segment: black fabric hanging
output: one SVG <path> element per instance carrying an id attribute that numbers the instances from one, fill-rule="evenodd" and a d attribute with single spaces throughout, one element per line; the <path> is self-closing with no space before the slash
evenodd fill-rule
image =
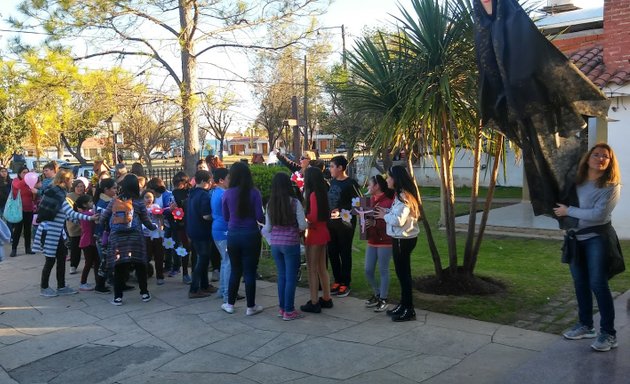
<path id="1" fill-rule="evenodd" d="M 480 104 L 483 124 L 496 128 L 521 149 L 531 201 L 535 215 L 547 214 L 553 216 L 553 208 L 569 185 L 574 182 L 575 172 L 581 155 L 587 151 L 586 116 L 606 117 L 610 102 L 602 92 L 583 74 L 541 33 L 516 0 L 492 0 L 492 16 L 487 13 L 479 0 L 474 0 L 475 40 L 480 79 Z"/>

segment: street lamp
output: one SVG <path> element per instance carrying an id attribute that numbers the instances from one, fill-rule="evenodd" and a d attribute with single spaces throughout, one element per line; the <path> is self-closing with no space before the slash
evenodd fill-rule
<path id="1" fill-rule="evenodd" d="M 121 126 L 122 120 L 118 115 L 114 114 L 107 119 L 106 122 L 111 131 L 113 135 L 113 154 L 114 158 L 113 161 L 114 167 L 118 162 L 117 144 L 122 143 L 122 139 L 120 142 L 118 137 L 120 126 Z"/>

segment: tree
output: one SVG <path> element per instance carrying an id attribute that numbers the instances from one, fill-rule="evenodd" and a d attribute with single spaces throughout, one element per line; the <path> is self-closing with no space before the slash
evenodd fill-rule
<path id="1" fill-rule="evenodd" d="M 199 60 L 202 55 L 227 49 L 264 50 L 279 50 L 294 44 L 298 39 L 282 40 L 271 46 L 260 43 L 263 28 L 273 25 L 274 29 L 295 21 L 299 18 L 320 13 L 319 0 L 245 0 L 241 1 L 219 0 L 208 2 L 200 0 L 132 0 L 123 2 L 115 0 L 25 0 L 19 8 L 26 20 L 11 19 L 14 25 L 21 28 L 41 26 L 49 33 L 52 41 L 60 41 L 65 38 L 80 35 L 89 39 L 88 53 L 77 57 L 83 59 L 106 56 L 122 59 L 131 58 L 146 60 L 146 65 L 154 65 L 167 73 L 177 86 L 184 138 L 184 166 L 187 173 L 194 173 L 198 152 L 198 138 L 196 80 Z"/>
<path id="2" fill-rule="evenodd" d="M 422 221 L 428 238 L 437 280 L 442 283 L 471 282 L 485 223 L 484 221 L 474 243 L 474 218 L 471 222 L 465 247 L 464 265 L 459 267 L 455 228 L 455 193 L 453 177 L 453 164 L 457 148 L 473 148 L 475 152 L 475 165 L 477 169 L 473 178 L 478 179 L 482 138 L 491 142 L 491 133 L 483 131 L 479 124 L 477 97 L 477 75 L 474 51 L 471 6 L 468 0 L 412 0 L 411 12 L 400 7 L 401 16 L 397 20 L 401 28 L 394 34 L 379 33 L 375 38 L 364 38 L 358 43 L 355 51 L 349 55 L 351 83 L 346 92 L 353 110 L 382 115 L 380 123 L 370 136 L 377 149 L 402 145 L 408 152 L 408 168 L 413 176 L 412 159 L 416 154 L 433 160 L 439 173 L 442 186 L 443 222 L 446 231 L 448 251 L 448 267 L 444 269 L 427 220 L 422 211 Z M 475 181 L 471 211 L 473 218 L 477 197 L 477 183 Z M 494 164 L 493 175 L 496 181 L 498 160 Z M 503 147 L 500 141 L 496 146 L 499 150 Z M 487 202 L 485 210 L 490 210 Z"/>
<path id="3" fill-rule="evenodd" d="M 207 125 L 200 125 L 200 130 L 203 134 L 204 139 L 208 132 L 219 141 L 218 155 L 221 160 L 223 159 L 224 143 L 227 132 L 232 122 L 234 115 L 230 110 L 236 103 L 234 94 L 226 91 L 221 95 L 213 94 L 206 94 L 201 103 L 201 109 L 202 115 L 205 119 Z"/>
<path id="4" fill-rule="evenodd" d="M 22 81 L 18 89 L 14 89 L 14 95 L 21 99 L 26 124 L 31 131 L 31 139 L 38 153 L 42 146 L 55 146 L 58 151 L 58 158 L 62 157 L 64 147 L 82 163 L 86 163 L 80 150 L 85 140 L 96 135 L 100 130 L 101 122 L 119 110 L 122 105 L 126 105 L 130 94 L 138 91 L 137 83 L 130 74 L 118 68 L 107 70 L 88 70 L 78 67 L 66 50 L 27 50 L 20 56 L 26 65 L 23 68 Z"/>
<path id="5" fill-rule="evenodd" d="M 122 109 L 121 113 L 124 117 L 124 121 L 121 128 L 125 143 L 125 147 L 137 151 L 140 155 L 147 163 L 148 170 L 152 171 L 152 160 L 150 156 L 154 149 L 160 146 L 168 146 L 182 133 L 178 123 L 181 119 L 179 115 L 179 107 L 170 100 L 166 100 L 157 95 L 147 95 L 143 94 L 136 96 L 132 103 Z"/>
<path id="6" fill-rule="evenodd" d="M 365 141 L 366 137 L 375 128 L 377 117 L 382 115 L 377 111 L 373 109 L 367 114 L 365 110 L 353 109 L 351 105 L 352 101 L 347 95 L 349 90 L 348 73 L 345 69 L 336 64 L 329 72 L 324 79 L 324 89 L 329 100 L 326 104 L 330 107 L 326 109 L 321 118 L 321 125 L 323 130 L 334 134 L 337 138 L 345 143 L 348 149 L 347 156 L 349 160 L 352 160 L 357 143 L 361 141 Z"/>
<path id="7" fill-rule="evenodd" d="M 29 132 L 25 117 L 26 106 L 24 101 L 20 96 L 20 92 L 25 76 L 24 70 L 18 66 L 16 62 L 11 60 L 6 61 L 0 59 L 0 136 L 3 140 L 0 144 L 0 154 L 5 165 L 10 156 L 13 152 L 21 149 L 24 139 L 28 136 Z"/>
<path id="8" fill-rule="evenodd" d="M 278 138 L 286 135 L 284 121 L 293 117 L 291 99 L 295 96 L 298 100 L 298 114 L 302 138 L 311 138 L 317 124 L 318 111 L 322 110 L 321 88 L 316 85 L 326 72 L 325 65 L 326 59 L 331 53 L 327 35 L 321 32 L 314 19 L 310 29 L 318 32 L 314 39 L 307 39 L 303 41 L 300 49 L 296 46 L 289 47 L 281 51 L 262 51 L 258 53 L 256 63 L 251 72 L 254 82 L 254 98 L 260 101 L 259 113 L 256 120 L 256 124 L 265 129 L 269 140 L 270 147 L 275 148 Z M 291 35 L 298 37 L 294 26 L 281 29 L 277 29 L 269 35 L 268 45 L 278 44 L 284 36 Z M 310 147 L 310 140 L 303 140 L 303 149 Z M 283 137 L 285 144 L 291 142 L 291 137 Z M 307 104 L 305 112 L 304 100 Z"/>

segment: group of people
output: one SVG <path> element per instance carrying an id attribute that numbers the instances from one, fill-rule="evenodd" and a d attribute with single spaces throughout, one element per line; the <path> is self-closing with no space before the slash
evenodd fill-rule
<path id="1" fill-rule="evenodd" d="M 303 178 L 303 188 L 291 188 L 289 176 L 279 173 L 274 176 L 267 212 L 268 217 L 263 230 L 267 235 L 278 270 L 278 286 L 280 301 L 280 316 L 292 318 L 298 316 L 293 304 L 296 264 L 299 265 L 299 235 L 301 228 L 305 225 L 304 239 L 309 285 L 310 299 L 299 309 L 303 312 L 319 313 L 323 308 L 333 308 L 332 296 L 345 297 L 351 292 L 352 264 L 352 246 L 358 217 L 352 213 L 361 194 L 359 184 L 347 174 L 348 160 L 343 156 L 336 156 L 331 159 L 328 169 L 330 180 L 325 179 L 323 164 L 312 151 L 305 151 L 297 163 L 277 152 L 279 161 Z M 367 242 L 365 262 L 365 274 L 374 294 L 365 301 L 365 306 L 379 312 L 386 311 L 393 321 L 406 321 L 416 319 L 412 297 L 412 285 L 410 257 L 416 244 L 420 211 L 417 190 L 406 168 L 395 166 L 389 170 L 386 178 L 380 175 L 369 178 L 368 187 L 372 214 L 366 217 L 365 227 Z M 390 261 L 392 257 L 401 287 L 401 298 L 398 305 L 389 309 L 388 297 Z M 331 266 L 333 277 L 331 282 L 327 268 L 327 260 Z M 375 272 L 378 263 L 380 282 L 376 279 Z"/>
<path id="2" fill-rule="evenodd" d="M 220 271 L 218 291 L 223 300 L 221 307 L 226 313 L 234 314 L 241 278 L 245 282 L 246 315 L 256 315 L 264 309 L 256 301 L 256 279 L 263 235 L 269 244 L 277 267 L 278 295 L 278 316 L 284 320 L 299 319 L 303 312 L 316 313 L 333 307 L 332 296 L 343 297 L 351 293 L 352 245 L 357 219 L 351 212 L 361 193 L 357 184 L 346 172 L 348 161 L 343 155 L 333 157 L 328 168 L 330 179 L 325 178 L 323 163 L 314 158 L 314 153 L 306 151 L 296 163 L 278 153 L 279 160 L 295 172 L 294 177 L 280 170 L 273 176 L 268 202 L 264 203 L 247 164 L 239 161 L 226 170 L 221 164 L 201 161 L 192 181 L 182 171 L 173 178 L 174 191 L 168 191 L 162 180 L 153 177 L 144 184 L 134 172 L 121 172 L 116 180 L 101 173 L 91 194 L 92 185 L 76 180 L 69 170 L 58 170 L 53 163 L 44 166 L 44 179 L 31 189 L 22 180 L 29 169 L 22 169 L 14 181 L 7 179 L 6 168 L 0 168 L 0 203 L 5 204 L 8 195 L 22 194 L 23 222 L 12 224 L 12 257 L 23 232 L 26 254 L 34 253 L 30 245 L 32 211 L 39 197 L 58 198 L 59 206 L 53 219 L 39 223 L 35 239 L 36 248 L 46 256 L 41 279 L 41 294 L 45 297 L 77 293 L 65 284 L 65 263 L 68 246 L 71 254 L 71 274 L 78 266 L 75 244 L 84 252 L 85 260 L 80 289 L 108 293 L 107 282 L 114 287 L 113 305 L 121 305 L 131 270 L 135 270 L 142 302 L 151 300 L 146 278 L 152 274 L 149 261 L 155 262 L 156 284 L 163 285 L 165 268 L 174 277 L 183 266 L 183 282 L 190 284 L 188 298 L 205 298 L 218 290 L 210 282 L 208 271 Z M 597 338 L 591 347 L 600 352 L 617 347 L 613 302 L 607 279 L 620 270 L 611 270 L 611 258 L 617 257 L 618 241 L 610 222 L 620 191 L 620 175 L 616 158 L 610 145 L 600 143 L 591 148 L 579 164 L 573 198 L 557 205 L 555 216 L 574 218 L 574 224 L 568 233 L 573 245 L 564 261 L 570 264 L 578 305 L 579 323 L 563 335 L 568 339 Z M 376 312 L 386 311 L 393 321 L 415 320 L 412 290 L 411 254 L 416 245 L 421 208 L 418 193 L 412 178 L 403 166 L 393 166 L 384 177 L 378 174 L 368 180 L 371 213 L 364 221 L 366 236 L 365 275 L 374 293 L 364 304 Z M 302 242 L 305 248 L 309 285 L 309 300 L 297 310 L 295 300 L 297 274 L 300 267 Z M 401 297 L 397 306 L 389 309 L 389 265 L 392 258 L 400 285 Z M 593 305 L 591 292 L 595 294 L 601 317 L 599 333 L 593 326 Z M 56 262 L 57 290 L 49 288 L 49 277 Z M 91 269 L 95 275 L 95 287 L 86 282 Z M 187 274 L 189 253 L 192 260 L 192 278 Z M 331 281 L 327 266 L 329 260 L 333 274 Z M 375 277 L 378 264 L 380 283 Z"/>

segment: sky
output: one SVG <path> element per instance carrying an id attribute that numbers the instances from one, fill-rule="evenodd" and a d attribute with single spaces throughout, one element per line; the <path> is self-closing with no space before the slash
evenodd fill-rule
<path id="1" fill-rule="evenodd" d="M 363 29 L 368 27 L 392 25 L 394 21 L 393 15 L 399 15 L 398 6 L 399 2 L 395 0 L 335 0 L 324 15 L 320 19 L 320 24 L 329 30 L 333 54 L 331 58 L 332 62 L 341 62 L 342 40 L 340 25 L 344 25 L 346 40 L 346 49 L 350 50 L 353 45 L 353 40 L 361 36 Z M 252 99 L 251 90 L 246 84 L 232 81 L 238 79 L 250 77 L 250 65 L 251 61 L 237 54 L 231 53 L 229 55 L 217 56 L 204 55 L 200 62 L 213 61 L 218 66 L 202 64 L 198 77 L 207 77 L 226 80 L 218 80 L 206 81 L 207 85 L 227 88 L 238 95 L 240 102 L 233 110 L 235 117 L 231 130 L 243 130 L 250 126 L 256 116 L 258 104 Z M 16 13 L 16 8 L 20 1 L 16 0 L 0 0 L 0 12 L 2 19 L 0 23 L 0 49 L 4 49 L 7 39 L 11 34 L 11 28 L 3 21 L 10 15 Z M 603 0 L 572 0 L 575 5 L 584 8 L 596 6 L 603 4 Z M 94 65 L 98 66 L 107 62 L 102 59 L 87 63 L 88 67 Z M 542 6 L 546 5 L 547 1 L 533 0 Z M 26 38 L 36 38 L 39 36 L 27 35 L 22 35 Z M 409 4 L 410 0 L 401 0 L 401 4 Z M 80 50 L 82 45 L 78 44 L 76 49 Z"/>

